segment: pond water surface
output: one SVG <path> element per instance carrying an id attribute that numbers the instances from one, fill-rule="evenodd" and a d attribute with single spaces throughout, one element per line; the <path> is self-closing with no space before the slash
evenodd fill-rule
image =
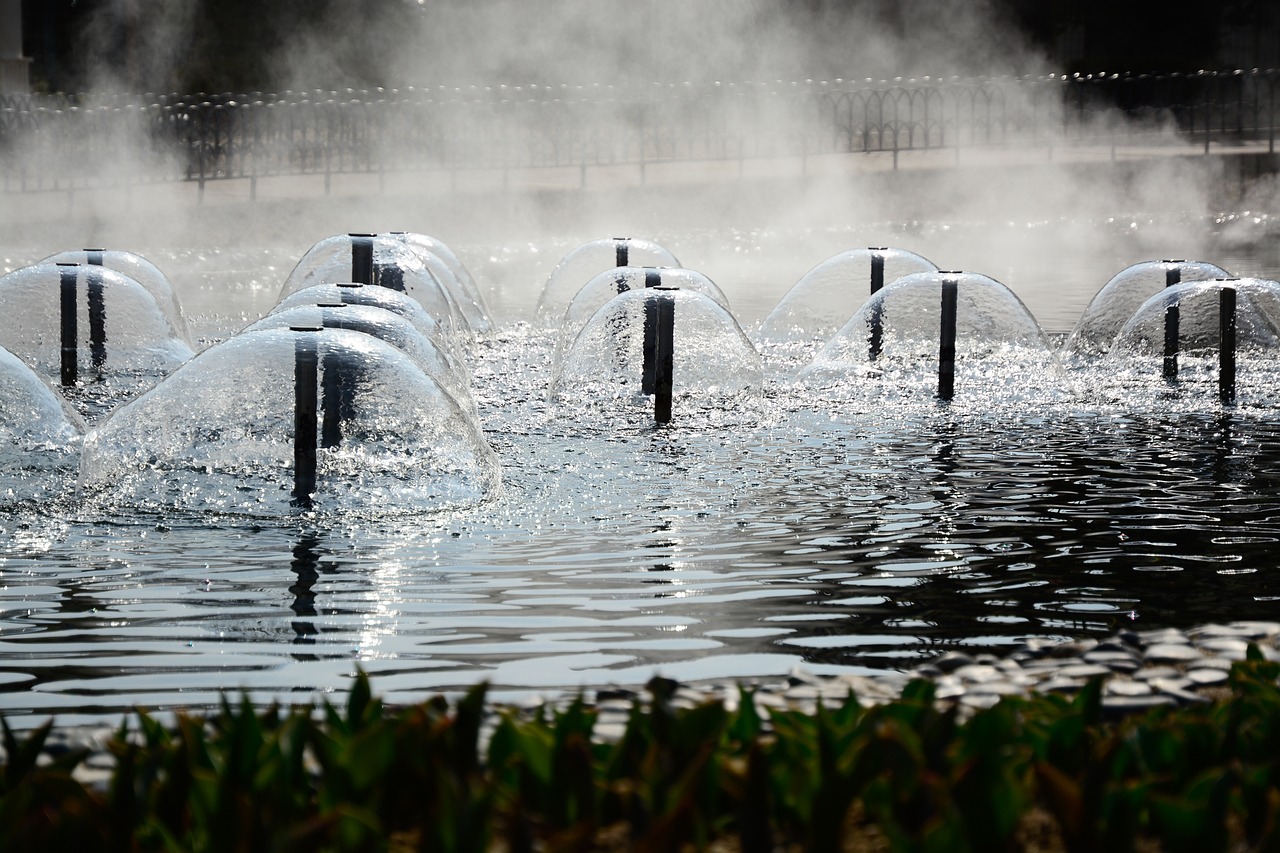
<path id="1" fill-rule="evenodd" d="M 1275 618 L 1280 590 L 1280 419 L 1262 403 L 1223 412 L 1213 399 L 1172 402 L 1151 397 L 1014 405 L 988 400 L 850 407 L 805 398 L 775 374 L 758 419 L 732 424 L 678 418 L 669 429 L 621 421 L 613 429 L 578 422 L 546 403 L 547 367 L 555 336 L 529 327 L 538 281 L 569 244 L 536 247 L 541 266 L 528 265 L 532 250 L 456 246 L 498 309 L 498 332 L 476 348 L 474 388 L 485 432 L 502 462 L 504 490 L 480 507 L 392 522 L 374 517 L 301 517 L 270 522 L 223 516 L 162 517 L 119 511 L 90 514 L 72 505 L 0 511 L 0 713 L 22 726 L 55 714 L 65 722 L 113 720 L 136 705 L 162 710 L 213 705 L 223 691 L 247 690 L 256 701 L 304 701 L 345 689 L 359 666 L 391 700 L 413 700 L 487 681 L 501 697 L 612 684 L 641 684 L 656 672 L 680 679 L 775 678 L 793 669 L 870 674 L 907 668 L 948 649 L 1006 652 L 1030 637 L 1054 639 L 1236 619 Z M 229 333 L 270 306 L 294 259 L 278 250 L 158 251 L 145 254 L 171 276 L 205 342 Z M 1021 295 L 1049 332 L 1065 332 L 1093 292 L 1114 272 L 1138 260 L 1115 250 Z M 745 327 L 760 319 L 792 281 L 734 288 L 720 280 Z M 1274 250 L 1261 243 L 1212 260 L 1242 275 L 1280 276 Z"/>

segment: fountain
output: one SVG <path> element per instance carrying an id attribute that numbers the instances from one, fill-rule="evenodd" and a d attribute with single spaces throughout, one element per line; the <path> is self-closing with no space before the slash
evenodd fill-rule
<path id="1" fill-rule="evenodd" d="M 120 272 L 142 285 L 154 298 L 185 341 L 192 343 L 180 303 L 171 282 L 159 268 L 145 257 L 129 251 L 95 248 L 76 251 L 58 252 L 43 259 L 37 264 L 75 264 L 101 266 Z"/>
<path id="2" fill-rule="evenodd" d="M 149 387 L 194 354 L 179 315 L 173 317 L 140 282 L 104 266 L 68 264 L 41 264 L 18 269 L 0 278 L 0 345 L 27 363 L 41 375 L 61 385 L 87 417 L 100 415 L 118 402 Z"/>
<path id="3" fill-rule="evenodd" d="M 580 245 L 566 254 L 552 271 L 542 289 L 537 308 L 537 320 L 542 326 L 553 327 L 559 323 L 575 295 L 600 272 L 617 267 L 682 267 L 680 263 L 670 251 L 653 241 L 620 237 L 611 239 L 598 239 Z"/>
<path id="4" fill-rule="evenodd" d="M 452 356 L 449 351 L 423 333 L 408 319 L 381 307 L 338 302 L 301 305 L 275 311 L 246 327 L 241 333 L 253 332 L 264 329 L 288 329 L 296 326 L 352 330 L 373 336 L 389 343 L 406 353 L 429 377 L 438 382 L 463 409 L 478 422 L 478 418 L 469 388 L 469 373 L 464 364 Z"/>
<path id="5" fill-rule="evenodd" d="M 939 271 L 905 275 L 872 295 L 801 371 L 800 378 L 807 388 L 824 397 L 842 399 L 871 395 L 879 399 L 918 399 L 924 394 L 950 402 L 961 388 L 965 396 L 986 406 L 998 401 L 1021 404 L 1061 398 L 1067 382 L 1057 364 L 1050 341 L 1021 301 L 1009 288 L 989 277 L 974 273 Z"/>
<path id="6" fill-rule="evenodd" d="M 293 292 L 283 298 L 271 309 L 270 314 L 301 307 L 332 303 L 377 307 L 405 318 L 423 335 L 443 345 L 447 344 L 458 345 L 458 337 L 450 323 L 441 321 L 431 315 L 414 299 L 404 293 L 373 285 L 364 285 L 357 282 L 338 282 L 314 285 Z"/>
<path id="7" fill-rule="evenodd" d="M 469 341 L 474 331 L 449 287 L 437 277 L 424 261 L 422 255 L 410 244 L 390 235 L 351 234 L 331 237 L 314 244 L 296 265 L 288 277 L 279 297 L 280 302 L 297 291 L 319 284 L 353 281 L 367 285 L 376 285 L 407 294 L 461 340 Z"/>
<path id="8" fill-rule="evenodd" d="M 662 286 L 623 291 L 593 313 L 555 367 L 549 394 L 556 405 L 580 415 L 596 414 L 618 422 L 650 409 L 658 425 L 671 421 L 676 410 L 683 421 L 749 420 L 759 415 L 762 391 L 762 369 L 758 355 L 730 312 L 705 293 Z"/>
<path id="9" fill-rule="evenodd" d="M 819 343 L 827 341 L 866 299 L 888 284 L 906 275 L 938 270 L 934 264 L 921 256 L 907 250 L 890 248 L 860 248 L 844 251 L 821 262 L 796 282 L 764 320 L 755 334 L 757 340 L 768 344 Z"/>
<path id="10" fill-rule="evenodd" d="M 424 373 L 411 357 L 390 344 L 360 332 L 312 327 L 244 332 L 201 353 L 147 393 L 118 410 L 85 437 L 81 476 L 85 491 L 110 504 L 148 511 L 200 511 L 262 516 L 284 516 L 299 508 L 354 514 L 398 515 L 470 505 L 492 494 L 501 482 L 497 460 L 473 420 L 441 384 Z"/>
<path id="11" fill-rule="evenodd" d="M 641 288 L 668 287 L 705 294 L 728 312 L 730 308 L 726 297 L 710 278 L 696 271 L 680 268 L 634 267 L 620 267 L 595 275 L 576 295 L 566 310 L 559 328 L 555 361 L 557 365 L 562 362 L 566 348 L 576 337 L 586 323 L 597 311 L 620 293 Z"/>
<path id="12" fill-rule="evenodd" d="M 1078 320 L 1062 350 L 1070 356 L 1088 358 L 1103 354 L 1109 349 L 1117 334 L 1143 303 L 1162 289 L 1179 283 L 1230 277 L 1230 273 L 1211 263 L 1181 260 L 1163 260 L 1136 263 L 1116 274 L 1095 294 Z"/>
<path id="13" fill-rule="evenodd" d="M 1113 394 L 1122 393 L 1132 403 L 1135 392 L 1156 392 L 1163 400 L 1172 397 L 1191 407 L 1198 400 L 1217 400 L 1220 404 L 1273 408 L 1280 381 L 1277 363 L 1280 352 L 1280 282 L 1261 279 L 1227 279 L 1183 283 L 1169 286 L 1147 299 L 1119 331 L 1108 353 L 1099 364 L 1099 373 L 1112 375 Z M 1202 390 L 1205 385 L 1216 387 L 1216 395 Z"/>
<path id="14" fill-rule="evenodd" d="M 52 389 L 23 361 L 5 349 L 0 348 L 0 440 L 0 508 L 23 502 L 45 502 L 55 499 L 74 487 L 78 468 L 80 439 L 83 426 L 80 419 Z"/>

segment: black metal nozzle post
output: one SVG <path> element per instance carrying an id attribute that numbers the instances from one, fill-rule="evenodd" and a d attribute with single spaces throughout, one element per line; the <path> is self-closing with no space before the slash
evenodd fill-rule
<path id="1" fill-rule="evenodd" d="M 646 300 L 644 307 L 643 340 L 642 393 L 647 395 L 656 393 L 654 389 L 658 339 L 658 318 L 656 301 Z M 645 289 L 661 287 L 661 271 L 655 268 L 647 268 L 645 275 Z"/>
<path id="2" fill-rule="evenodd" d="M 656 424 L 666 424 L 671 421 L 674 353 L 673 330 L 677 288 L 657 287 L 646 303 L 654 306 L 656 338 L 655 342 L 654 377 L 654 416 Z"/>
<path id="3" fill-rule="evenodd" d="M 1162 376 L 1168 381 L 1176 381 L 1179 371 L 1178 363 L 1180 328 L 1180 311 L 1178 303 L 1175 302 L 1166 307 L 1165 316 L 1163 362 Z M 1176 261 L 1171 261 L 1166 269 L 1166 289 L 1181 282 L 1181 270 Z"/>
<path id="4" fill-rule="evenodd" d="M 878 300 L 872 304 L 868 318 L 868 330 L 869 334 L 868 349 L 869 360 L 874 362 L 882 355 L 883 341 L 883 302 Z M 872 297 L 884 287 L 884 249 L 871 248 L 870 292 Z"/>
<path id="5" fill-rule="evenodd" d="M 296 332 L 295 343 L 295 413 L 294 436 L 294 486 L 292 494 L 293 505 L 309 509 L 312 505 L 316 484 L 317 456 L 317 403 L 318 341 L 316 333 L 320 331 L 319 327 L 300 327 L 291 329 Z"/>
<path id="6" fill-rule="evenodd" d="M 1223 405 L 1234 405 L 1236 394 L 1237 293 L 1234 285 L 1222 284 L 1219 291 L 1220 303 L 1219 329 L 1220 333 L 1219 360 L 1219 397 Z"/>
<path id="7" fill-rule="evenodd" d="M 352 281 L 367 285 L 375 284 L 373 257 L 374 234 L 349 234 L 351 241 L 352 271 Z"/>
<path id="8" fill-rule="evenodd" d="M 88 305 L 89 335 L 92 368 L 100 374 L 106 367 L 106 320 L 105 289 L 101 266 L 90 266 L 86 271 L 86 278 Z"/>
<path id="9" fill-rule="evenodd" d="M 60 268 L 60 328 L 61 360 L 60 380 L 63 387 L 71 387 L 76 385 L 78 377 L 78 332 L 76 294 L 79 266 L 75 264 L 57 264 Z"/>
<path id="10" fill-rule="evenodd" d="M 324 354 L 322 361 L 321 427 L 320 444 L 324 449 L 334 449 L 340 446 L 342 439 L 342 423 L 352 421 L 356 414 L 354 397 L 357 380 L 356 371 L 347 354 L 340 351 L 329 351 Z M 334 325 L 340 328 L 340 321 L 335 318 Z M 327 320 L 323 325 L 331 327 Z"/>
<path id="11" fill-rule="evenodd" d="M 629 265 L 629 238 L 618 237 L 620 238 L 614 238 L 615 242 L 615 256 L 616 266 L 623 267 Z"/>
<path id="12" fill-rule="evenodd" d="M 86 254 L 86 264 L 94 266 L 102 266 L 104 263 L 104 256 L 105 250 L 100 248 L 87 248 L 83 250 Z"/>
<path id="13" fill-rule="evenodd" d="M 953 278 L 943 279 L 941 294 L 940 335 L 938 381 L 938 398 L 947 402 L 953 398 L 954 392 L 958 287 L 957 280 Z"/>

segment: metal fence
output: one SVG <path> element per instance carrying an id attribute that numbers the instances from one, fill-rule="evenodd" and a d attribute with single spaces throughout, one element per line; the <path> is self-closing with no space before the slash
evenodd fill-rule
<path id="1" fill-rule="evenodd" d="M 607 86 L 531 86 L 156 96 L 12 96 L 0 99 L 0 189 L 13 192 L 171 181 L 251 180 L 272 176 L 427 170 L 461 171 L 635 165 L 667 162 L 809 156 L 844 153 L 893 153 L 920 151 L 1006 146 L 1054 148 L 1103 145 L 1118 149 L 1191 142 L 1207 152 L 1214 146 L 1252 144 L 1274 154 L 1279 69 L 1160 75 L 1114 74 L 1031 77 L 659 85 L 626 91 Z"/>

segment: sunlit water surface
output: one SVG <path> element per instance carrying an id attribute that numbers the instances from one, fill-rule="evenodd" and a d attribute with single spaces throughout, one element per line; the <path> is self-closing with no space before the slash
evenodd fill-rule
<path id="1" fill-rule="evenodd" d="M 794 669 L 868 674 L 906 668 L 947 649 L 1006 652 L 1030 637 L 1061 639 L 1116 631 L 1275 616 L 1280 589 L 1274 557 L 1280 537 L 1280 422 L 1266 405 L 1221 413 L 1210 394 L 1173 401 L 1147 397 L 1014 406 L 997 399 L 849 406 L 805 398 L 773 372 L 761 415 L 736 425 L 679 413 L 671 428 L 655 429 L 640 417 L 605 424 L 581 422 L 545 402 L 553 336 L 516 322 L 531 315 L 538 279 L 568 245 L 541 247 L 540 271 L 527 268 L 533 248 L 459 252 L 490 290 L 501 329 L 475 351 L 475 395 L 487 436 L 503 463 L 504 490 L 481 506 L 444 515 L 386 521 L 373 517 L 301 517 L 270 523 L 227 517 L 143 517 L 125 508 L 93 515 L 75 507 L 6 510 L 0 520 L 0 710 L 19 726 L 53 714 L 70 723 L 114 719 L 131 708 L 208 707 L 226 690 L 247 690 L 257 702 L 298 701 L 345 689 L 358 666 L 393 700 L 409 700 L 486 681 L 508 698 L 613 683 L 638 685 L 657 672 L 680 679 L 775 678 Z M 294 259 L 275 250 L 150 252 L 173 280 L 206 344 L 269 308 Z M 1069 295 L 1061 315 L 1046 319 L 1034 294 L 1022 294 L 1049 331 L 1062 332 L 1108 275 L 1141 258 L 1105 257 L 1069 280 L 1043 283 Z M 735 291 L 720 281 L 747 326 L 768 312 L 790 281 Z M 1244 250 L 1220 263 L 1249 275 L 1276 275 L 1277 258 Z"/>

